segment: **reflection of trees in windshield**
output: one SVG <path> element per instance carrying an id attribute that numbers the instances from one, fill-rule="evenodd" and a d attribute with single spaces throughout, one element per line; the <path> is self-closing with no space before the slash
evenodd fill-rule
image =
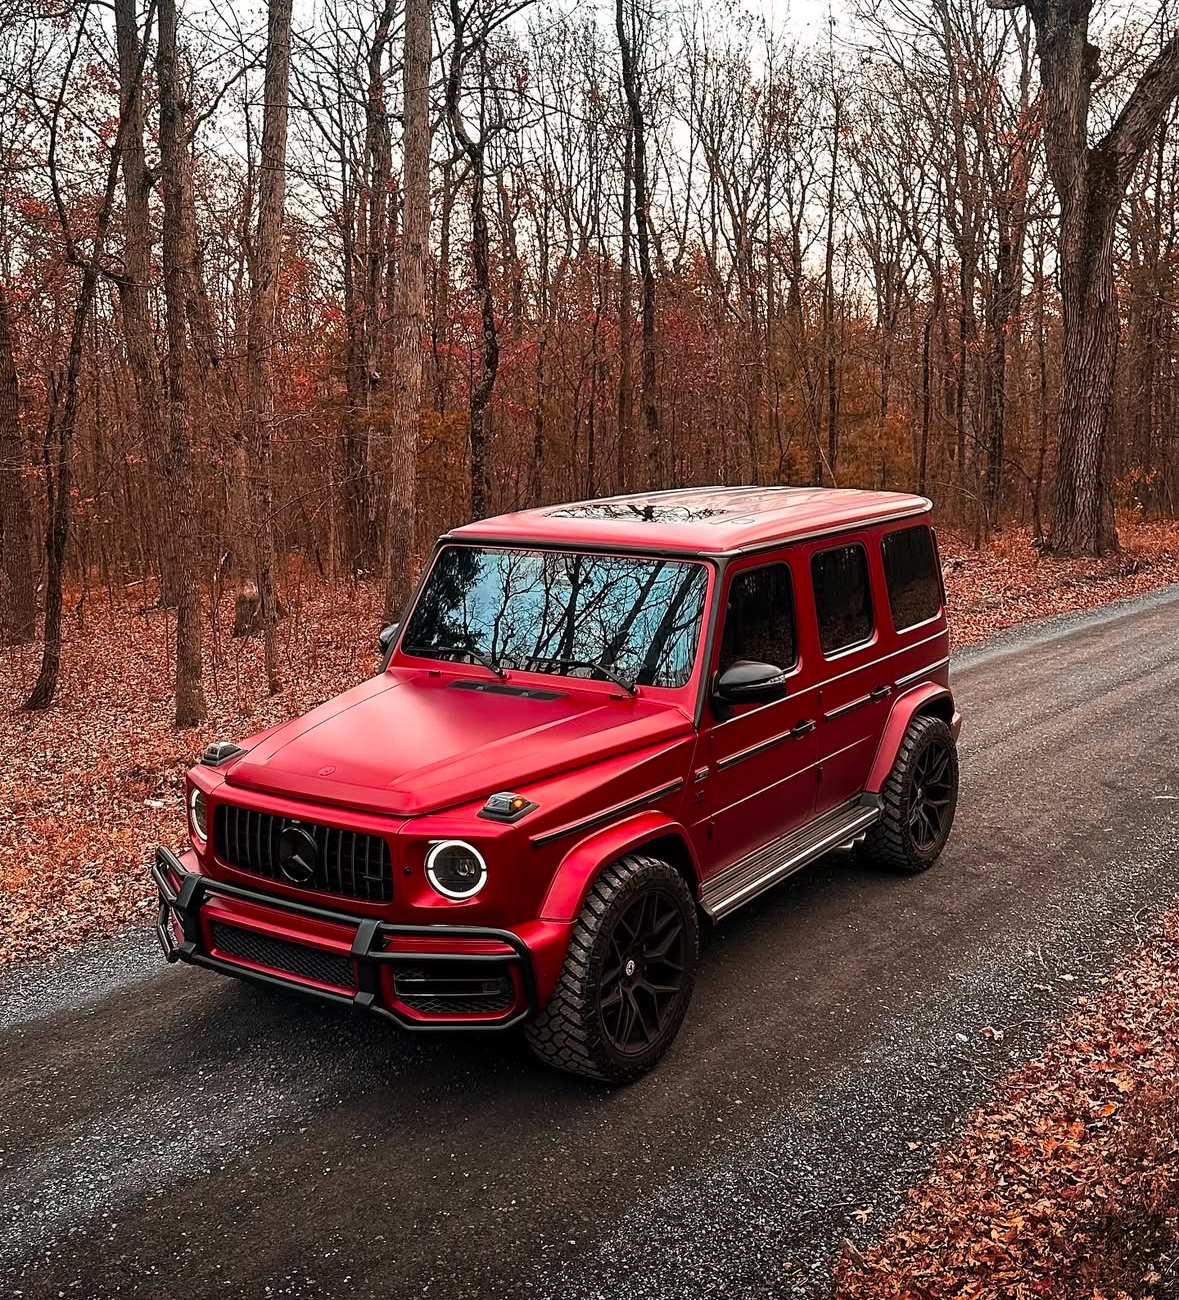
<path id="1" fill-rule="evenodd" d="M 477 651 L 500 663 L 526 670 L 575 674 L 584 671 L 568 661 L 604 666 L 641 685 L 680 686 L 688 680 L 697 648 L 707 576 L 703 565 L 641 557 L 453 546 L 442 549 L 412 614 L 403 643 L 408 653 L 453 650 Z"/>

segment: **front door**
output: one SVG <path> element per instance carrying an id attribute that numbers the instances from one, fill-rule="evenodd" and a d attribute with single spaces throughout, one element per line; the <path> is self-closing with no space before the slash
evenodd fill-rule
<path id="1" fill-rule="evenodd" d="M 761 706 L 723 706 L 708 698 L 689 800 L 695 819 L 692 828 L 701 861 L 708 862 L 710 876 L 812 818 L 815 804 L 817 695 L 812 664 L 799 653 L 795 614 L 796 578 L 787 555 L 730 569 L 726 577 L 722 621 L 708 680 L 740 659 L 768 663 L 788 672 L 787 695 L 781 700 Z"/>

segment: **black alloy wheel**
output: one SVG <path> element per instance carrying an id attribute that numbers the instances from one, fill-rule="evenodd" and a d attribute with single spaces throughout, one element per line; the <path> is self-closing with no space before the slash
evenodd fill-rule
<path id="1" fill-rule="evenodd" d="M 536 1056 L 562 1070 L 611 1083 L 636 1079 L 657 1062 L 675 1039 L 690 1003 L 699 955 L 699 922 L 693 893 L 682 875 L 666 861 L 639 852 L 620 859 L 606 867 L 595 880 L 573 930 L 559 980 L 549 1002 L 524 1031 Z"/>
<path id="2" fill-rule="evenodd" d="M 909 825 L 914 843 L 921 852 L 929 852 L 941 840 L 944 821 L 954 801 L 955 785 L 951 775 L 952 755 L 950 747 L 940 740 L 934 740 L 921 751 L 914 764 L 910 790 Z"/>
<path id="3" fill-rule="evenodd" d="M 653 889 L 641 894 L 615 920 L 608 938 L 607 959 L 599 979 L 599 1009 L 605 1033 L 615 1050 L 625 1056 L 638 1055 L 650 1049 L 679 1010 L 686 972 L 687 928 L 682 912 L 672 895 Z"/>
<path id="4" fill-rule="evenodd" d="M 958 755 L 953 735 L 946 721 L 929 714 L 911 720 L 891 771 L 881 792 L 881 818 L 867 833 L 864 846 L 867 857 L 889 870 L 910 874 L 926 870 L 937 860 L 950 834 L 956 807 L 959 779 Z"/>

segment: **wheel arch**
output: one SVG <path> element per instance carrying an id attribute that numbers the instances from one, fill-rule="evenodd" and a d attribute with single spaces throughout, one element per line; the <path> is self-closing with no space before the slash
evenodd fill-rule
<path id="1" fill-rule="evenodd" d="M 579 915 L 587 895 L 600 872 L 612 862 L 631 853 L 645 852 L 664 860 L 683 876 L 693 898 L 698 897 L 699 865 L 687 832 L 681 823 L 655 810 L 649 810 L 602 829 L 570 848 L 561 860 L 547 890 L 540 914 L 543 920 L 573 921 Z"/>
<path id="2" fill-rule="evenodd" d="M 947 687 L 932 683 L 924 683 L 900 696 L 893 705 L 883 731 L 865 787 L 867 793 L 880 794 L 895 761 L 906 731 L 911 721 L 918 716 L 934 716 L 945 722 L 956 735 L 960 720 L 951 691 Z"/>

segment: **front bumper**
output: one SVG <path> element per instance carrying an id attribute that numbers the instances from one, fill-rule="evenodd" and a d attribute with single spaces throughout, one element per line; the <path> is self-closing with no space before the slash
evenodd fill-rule
<path id="1" fill-rule="evenodd" d="M 405 925 L 364 918 L 263 893 L 188 870 L 177 855 L 161 845 L 150 869 L 160 897 L 156 934 L 166 960 L 184 962 L 273 987 L 301 992 L 324 1001 L 370 1011 L 411 1030 L 508 1029 L 535 1013 L 539 1005 L 533 951 L 520 935 L 505 929 L 456 925 Z M 493 973 L 511 980 L 511 1002 L 501 1010 L 483 1012 L 457 998 L 446 999 L 440 1015 L 422 1011 L 423 1000 L 438 994 L 402 995 L 398 970 L 414 972 L 414 987 L 433 987 L 428 974 L 432 969 Z M 216 936 L 231 933 L 245 939 L 229 957 Z M 556 933 L 545 936 L 548 949 L 566 936 Z"/>

